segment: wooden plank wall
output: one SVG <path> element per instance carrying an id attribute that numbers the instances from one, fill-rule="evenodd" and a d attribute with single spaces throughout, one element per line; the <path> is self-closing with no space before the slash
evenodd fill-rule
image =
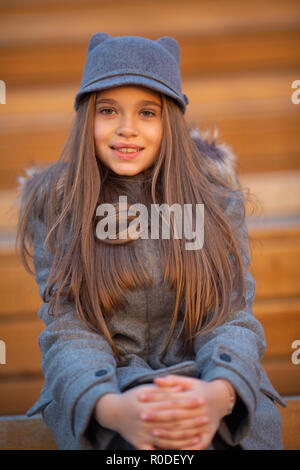
<path id="1" fill-rule="evenodd" d="M 151 39 L 171 35 L 180 42 L 183 89 L 190 99 L 186 117 L 204 129 L 219 129 L 219 142 L 228 144 L 238 156 L 237 167 L 242 183 L 256 195 L 260 212 L 248 215 L 252 262 L 251 269 L 257 283 L 254 312 L 265 328 L 267 347 L 263 363 L 274 385 L 282 395 L 300 395 L 300 366 L 292 363 L 292 342 L 300 338 L 300 286 L 299 282 L 300 238 L 300 106 L 292 103 L 292 82 L 300 78 L 300 3 L 295 0 L 255 0 L 248 2 L 226 0 L 173 0 L 141 2 L 137 0 L 91 1 L 68 0 L 61 2 L 54 0 L 36 1 L 2 0 L 0 8 L 0 79 L 6 83 L 6 105 L 0 105 L 0 338 L 6 344 L 6 364 L 0 364 L 0 415 L 24 414 L 37 398 L 43 383 L 37 337 L 44 327 L 37 317 L 37 311 L 41 303 L 34 280 L 24 269 L 14 251 L 14 241 L 17 207 L 13 205 L 16 197 L 16 180 L 31 163 L 53 161 L 58 159 L 74 117 L 73 100 L 79 87 L 89 37 L 99 30 L 113 35 L 141 35 Z"/>

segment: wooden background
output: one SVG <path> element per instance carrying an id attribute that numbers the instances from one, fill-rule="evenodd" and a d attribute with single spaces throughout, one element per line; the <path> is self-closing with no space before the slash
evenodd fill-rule
<path id="1" fill-rule="evenodd" d="M 79 87 L 89 39 L 95 32 L 102 31 L 113 35 L 139 35 L 154 39 L 171 34 L 180 43 L 183 92 L 189 97 L 186 118 L 198 123 L 201 129 L 219 129 L 219 143 L 227 143 L 238 156 L 237 169 L 242 183 L 256 195 L 260 210 L 256 213 L 247 213 L 252 261 L 251 270 L 257 282 L 254 312 L 265 328 L 267 347 L 263 364 L 274 386 L 282 395 L 300 395 L 300 366 L 292 363 L 293 342 L 300 339 L 300 104 L 292 104 L 292 82 L 300 78 L 300 2 L 293 0 L 278 1 L 254 0 L 247 2 L 224 0 L 153 0 L 145 2 L 134 0 L 61 1 L 55 0 L 2 0 L 0 7 L 0 79 L 6 83 L 6 104 L 0 104 L 0 336 L 6 347 L 6 364 L 0 364 L 0 415 L 23 414 L 38 398 L 43 382 L 37 338 L 44 327 L 36 315 L 41 303 L 34 278 L 27 274 L 14 250 L 17 207 L 15 203 L 17 179 L 30 164 L 58 160 L 74 116 L 73 101 Z"/>

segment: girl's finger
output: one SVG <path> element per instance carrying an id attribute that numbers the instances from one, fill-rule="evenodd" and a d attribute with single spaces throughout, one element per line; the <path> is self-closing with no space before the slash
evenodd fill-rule
<path id="1" fill-rule="evenodd" d="M 203 402 L 199 399 L 193 398 L 169 399 L 171 398 L 156 402 L 154 401 L 148 402 L 149 404 L 148 410 L 149 412 L 173 410 L 180 410 L 197 409 L 203 407 Z"/>
<path id="2" fill-rule="evenodd" d="M 177 393 L 173 392 L 172 394 L 161 392 L 163 393 L 145 394 L 141 394 L 138 399 L 143 402 L 155 403 L 156 402 L 164 402 L 163 406 L 174 407 L 181 407 L 179 406 L 187 407 L 185 406 L 195 407 L 200 406 L 204 404 L 204 400 L 199 397 L 191 396 L 184 393 L 177 392 Z"/>
<path id="3" fill-rule="evenodd" d="M 207 416 L 203 415 L 199 416 L 197 416 L 192 418 L 181 420 L 180 422 L 176 423 L 176 429 L 178 432 L 181 431 L 190 431 L 196 429 L 203 431 L 205 425 L 209 424 L 209 420 Z M 174 431 L 174 423 L 172 422 L 168 423 L 166 422 L 164 423 L 156 423 L 153 427 L 153 425 L 149 427 L 151 428 L 152 426 L 152 432 L 156 430 L 173 431 Z M 152 423 L 147 423 L 150 424 Z"/>
<path id="4" fill-rule="evenodd" d="M 176 431 L 169 429 L 169 430 L 162 428 L 154 428 L 152 431 L 152 435 L 157 438 L 165 440 L 174 441 L 185 441 L 189 439 L 192 439 L 207 431 L 207 429 L 204 425 L 205 424 L 207 424 L 208 420 L 201 426 L 199 424 L 198 426 L 191 429 L 183 430 L 179 431 L 177 429 Z"/>
<path id="5" fill-rule="evenodd" d="M 192 438 L 188 438 L 184 440 L 170 440 L 162 438 L 156 438 L 155 446 L 161 449 L 169 450 L 185 448 L 192 448 L 192 446 L 194 446 L 198 445 L 201 441 L 199 440 L 199 436 L 196 436 Z"/>
<path id="6" fill-rule="evenodd" d="M 176 386 L 166 389 L 161 389 L 157 388 L 156 390 L 146 391 L 142 392 L 138 395 L 138 399 L 141 401 L 161 401 L 169 398 L 175 394 L 176 393 L 180 394 L 178 393 L 182 392 L 182 387 L 180 386 Z M 187 396 L 185 395 L 180 395 L 183 396 Z"/>
<path id="7" fill-rule="evenodd" d="M 194 384 L 189 381 L 186 377 L 172 376 L 167 376 L 165 377 L 158 377 L 154 378 L 154 383 L 162 387 L 165 387 L 177 385 L 182 385 L 183 389 L 187 389 L 191 388 Z"/>
<path id="8" fill-rule="evenodd" d="M 180 448 L 180 450 L 203 450 L 207 449 L 207 448 L 211 442 L 211 440 L 208 435 L 204 434 L 203 434 L 199 436 L 199 441 L 193 445 L 191 446 L 185 446 Z"/>
<path id="9" fill-rule="evenodd" d="M 148 423 L 155 423 L 160 422 L 162 423 L 175 422 L 176 424 L 182 420 L 191 418 L 195 416 L 195 409 L 175 409 L 165 410 L 164 408 L 160 409 L 156 409 L 148 409 L 146 412 L 144 411 L 141 413 L 140 418 Z"/>
<path id="10" fill-rule="evenodd" d="M 139 449 L 142 450 L 156 450 L 156 448 L 151 444 L 145 444 Z"/>

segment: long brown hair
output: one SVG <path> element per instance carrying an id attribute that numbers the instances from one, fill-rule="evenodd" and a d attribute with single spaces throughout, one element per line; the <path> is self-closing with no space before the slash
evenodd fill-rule
<path id="1" fill-rule="evenodd" d="M 43 296 L 45 302 L 47 290 L 49 295 L 49 313 L 61 314 L 60 299 L 65 296 L 75 304 L 78 315 L 87 327 L 96 329 L 105 336 L 117 357 L 122 357 L 107 326 L 106 319 L 124 306 L 127 291 L 142 288 L 152 283 L 151 277 L 136 251 L 136 242 L 131 239 L 110 241 L 100 240 L 95 237 L 96 207 L 102 202 L 114 202 L 119 194 L 127 194 L 133 203 L 136 196 L 130 190 L 130 177 L 120 178 L 105 167 L 96 156 L 93 133 L 96 93 L 91 93 L 82 100 L 64 148 L 58 161 L 43 167 L 25 183 L 22 189 L 17 234 L 17 242 L 25 269 L 33 274 L 27 260 L 28 256 L 32 258 L 30 248 L 33 244 L 34 234 L 30 222 L 34 216 L 45 222 L 47 234 L 44 246 L 49 245 L 53 259 L 53 264 Z M 176 303 L 165 351 L 171 340 L 178 317 L 179 310 L 184 304 L 184 318 L 181 334 L 184 328 L 185 345 L 191 348 L 194 338 L 217 327 L 235 310 L 242 306 L 244 287 L 242 256 L 246 247 L 238 229 L 245 219 L 245 203 L 238 178 L 227 179 L 221 174 L 215 161 L 199 148 L 193 138 L 191 129 L 177 104 L 162 94 L 162 111 L 163 137 L 159 153 L 153 167 L 144 172 L 139 202 L 150 204 L 167 203 L 169 208 L 173 204 L 204 204 L 205 218 L 205 235 L 203 248 L 199 250 L 185 250 L 183 239 L 157 240 L 157 246 L 162 264 L 164 282 L 169 279 L 171 288 L 176 291 Z M 240 205 L 239 224 L 225 212 L 228 202 L 235 199 Z M 233 303 L 233 294 L 235 290 L 238 294 Z"/>

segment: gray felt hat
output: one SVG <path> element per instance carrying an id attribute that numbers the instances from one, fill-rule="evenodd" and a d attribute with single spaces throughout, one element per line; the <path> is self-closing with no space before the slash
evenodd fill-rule
<path id="1" fill-rule="evenodd" d="M 180 51 L 178 43 L 174 38 L 166 36 L 153 41 L 144 37 L 130 36 L 113 37 L 105 33 L 96 33 L 91 38 L 88 45 L 86 62 L 83 72 L 80 89 L 75 98 L 74 107 L 77 112 L 79 102 L 82 96 L 88 93 L 122 85 L 140 85 L 144 86 L 173 98 L 185 114 L 186 106 L 189 102 L 186 95 L 182 93 L 181 86 L 180 61 Z"/>

